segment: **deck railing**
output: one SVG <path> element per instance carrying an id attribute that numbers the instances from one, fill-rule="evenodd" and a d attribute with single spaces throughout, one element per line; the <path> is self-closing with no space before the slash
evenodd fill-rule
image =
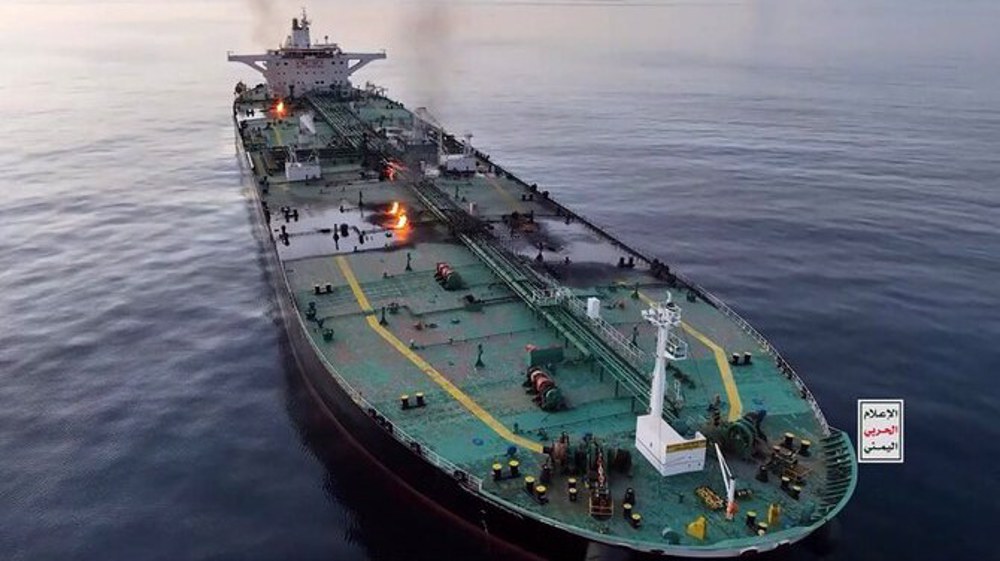
<path id="1" fill-rule="evenodd" d="M 641 370 L 645 366 L 646 358 L 646 353 L 637 346 L 618 329 L 599 316 L 595 318 L 588 315 L 585 303 L 567 290 L 563 302 L 566 307 L 579 318 L 587 322 L 600 334 L 603 339 L 611 344 L 619 354 L 635 367 Z"/>
<path id="2" fill-rule="evenodd" d="M 753 327 L 719 298 L 681 274 L 673 272 L 675 277 L 732 320 L 748 335 L 760 344 L 767 354 L 772 357 L 778 369 L 791 380 L 806 400 L 820 425 L 824 436 L 830 435 L 830 428 L 814 397 L 800 377 L 775 348 Z M 627 245 L 609 233 L 611 228 L 591 218 L 584 218 L 556 201 L 549 199 L 550 203 L 558 207 L 563 214 L 574 218 L 621 249 L 649 263 L 653 263 L 656 252 L 637 244 Z M 604 325 L 595 325 L 603 337 L 613 341 L 613 346 L 631 363 L 635 366 L 637 357 L 642 358 L 642 351 L 631 344 L 619 330 L 604 321 Z M 473 152 L 477 157 L 491 165 L 498 174 L 503 174 L 527 189 L 533 189 L 526 182 L 492 161 L 488 156 L 474 147 Z M 567 307 L 577 315 L 582 308 L 585 317 L 585 307 L 579 299 L 574 296 L 569 301 Z M 556 282 L 536 271 L 539 278 L 550 286 L 559 286 Z M 432 130 L 436 131 L 441 127 L 428 122 Z M 514 256 L 518 255 L 516 251 L 510 251 Z M 606 331 L 603 327 L 609 327 L 611 331 Z"/>
<path id="3" fill-rule="evenodd" d="M 738 327 L 762 346 L 767 354 L 774 360 L 778 369 L 795 384 L 808 403 L 821 427 L 824 437 L 831 434 L 830 427 L 817 402 L 803 381 L 791 366 L 763 336 L 736 312 L 715 295 L 682 274 L 671 271 L 673 275 L 685 285 L 694 290 L 705 300 L 736 323 Z M 585 218 L 556 202 L 549 200 L 564 212 L 625 251 L 648 263 L 652 263 L 657 252 L 638 244 L 627 245 L 609 233 L 610 229 L 604 224 L 589 217 Z M 508 176 L 525 188 L 532 189 L 527 183 L 495 163 L 490 162 L 498 173 Z M 485 160 L 490 161 L 483 153 L 476 151 L 477 155 Z"/>
<path id="4" fill-rule="evenodd" d="M 733 321 L 748 335 L 757 342 L 774 361 L 778 370 L 792 381 L 808 403 L 821 427 L 824 436 L 829 436 L 831 433 L 829 425 L 816 400 L 803 381 L 791 366 L 771 344 L 761 334 L 736 312 L 716 296 L 684 276 L 674 273 L 684 284 L 694 289 L 700 296 Z"/>

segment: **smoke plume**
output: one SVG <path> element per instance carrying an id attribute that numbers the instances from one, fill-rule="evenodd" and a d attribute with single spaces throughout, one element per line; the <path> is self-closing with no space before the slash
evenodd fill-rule
<path id="1" fill-rule="evenodd" d="M 446 2 L 430 0 L 418 2 L 411 8 L 412 12 L 403 22 L 403 41 L 412 55 L 414 61 L 406 66 L 411 90 L 423 99 L 423 104 L 433 111 L 437 110 L 446 105 L 448 92 L 446 66 L 456 61 L 458 57 L 454 51 L 452 34 L 453 24 L 451 10 Z"/>
<path id="2" fill-rule="evenodd" d="M 252 38 L 254 45 L 263 48 L 273 48 L 282 41 L 287 30 L 289 17 L 297 12 L 290 10 L 290 2 L 281 0 L 247 0 L 247 4 L 252 20 Z"/>

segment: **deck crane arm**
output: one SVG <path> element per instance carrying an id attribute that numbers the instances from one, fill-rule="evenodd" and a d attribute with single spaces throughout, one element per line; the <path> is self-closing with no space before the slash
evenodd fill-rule
<path id="1" fill-rule="evenodd" d="M 729 520 L 733 519 L 737 510 L 737 505 L 735 499 L 735 478 L 727 464 L 718 443 L 714 443 L 726 493 L 726 518 Z"/>

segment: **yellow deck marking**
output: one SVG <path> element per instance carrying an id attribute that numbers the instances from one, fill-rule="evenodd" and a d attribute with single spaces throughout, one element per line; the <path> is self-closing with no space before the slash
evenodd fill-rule
<path id="1" fill-rule="evenodd" d="M 281 122 L 279 121 L 274 124 L 273 129 L 275 135 L 276 141 L 277 146 L 284 146 L 284 145 L 281 133 Z"/>
<path id="2" fill-rule="evenodd" d="M 731 372 L 729 364 L 724 350 L 710 339 L 706 336 L 682 320 L 681 325 L 682 328 L 712 350 L 721 375 L 727 396 L 729 400 L 729 410 L 728 421 L 733 422 L 739 419 L 742 413 L 742 405 L 738 390 Z"/>
<path id="3" fill-rule="evenodd" d="M 521 211 L 522 209 L 520 202 L 504 189 L 494 177 L 484 176 L 487 180 L 503 197 L 507 199 L 511 206 L 514 210 Z"/>
<path id="4" fill-rule="evenodd" d="M 359 305 L 367 313 L 366 320 L 370 327 L 432 380 L 502 438 L 519 446 L 542 454 L 542 446 L 538 443 L 514 434 L 481 406 L 389 331 L 381 325 L 372 312 L 374 311 L 348 263 L 346 257 L 338 256 L 335 260 L 348 283 Z"/>
<path id="5" fill-rule="evenodd" d="M 724 349 L 709 338 L 686 322 L 682 321 L 680 327 L 693 336 L 712 351 L 720 373 L 729 403 L 728 421 L 733 422 L 739 419 L 742 413 L 742 405 L 739 393 L 730 368 Z M 651 305 L 656 301 L 640 291 L 639 296 L 646 303 Z"/>

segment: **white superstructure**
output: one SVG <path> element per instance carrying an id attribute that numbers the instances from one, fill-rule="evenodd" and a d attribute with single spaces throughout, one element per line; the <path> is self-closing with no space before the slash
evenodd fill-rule
<path id="1" fill-rule="evenodd" d="M 447 153 L 443 136 L 443 129 L 439 129 L 439 165 L 445 172 L 464 175 L 473 174 L 477 171 L 477 159 L 475 155 L 471 144 L 472 134 L 466 134 L 463 144 L 463 150 L 461 154 L 451 154 Z"/>
<path id="2" fill-rule="evenodd" d="M 277 97 L 293 97 L 313 90 L 336 91 L 345 91 L 351 88 L 349 77 L 355 72 L 372 61 L 386 58 L 385 52 L 373 53 L 345 52 L 335 43 L 329 43 L 325 37 L 322 43 L 311 43 L 309 22 L 304 9 L 301 18 L 293 18 L 291 32 L 280 49 L 269 49 L 266 53 L 245 55 L 228 54 L 228 61 L 244 63 L 262 73 L 267 83 L 270 94 Z"/>

